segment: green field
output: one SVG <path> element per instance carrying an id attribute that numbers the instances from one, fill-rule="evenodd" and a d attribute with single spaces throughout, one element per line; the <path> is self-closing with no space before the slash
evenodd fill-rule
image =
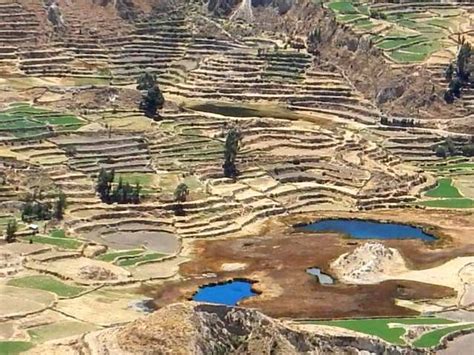
<path id="1" fill-rule="evenodd" d="M 440 199 L 424 201 L 418 202 L 419 205 L 422 205 L 427 207 L 442 208 L 457 208 L 461 209 L 466 208 L 474 208 L 474 200 L 467 198 L 453 198 L 449 199 Z"/>
<path id="2" fill-rule="evenodd" d="M 399 63 L 412 63 L 421 62 L 429 58 L 433 52 L 449 45 L 455 45 L 450 36 L 455 32 L 460 23 L 465 23 L 467 19 L 462 10 L 452 11 L 437 10 L 435 5 L 420 9 L 413 9 L 413 11 L 393 11 L 388 8 L 384 9 L 368 1 L 344 0 L 346 1 L 324 0 L 325 7 L 333 11 L 338 21 L 350 25 L 356 30 L 369 35 L 378 48 L 384 50 L 388 57 Z M 371 30 L 377 26 L 377 31 Z"/>
<path id="3" fill-rule="evenodd" d="M 86 290 L 82 287 L 70 286 L 59 280 L 51 276 L 41 275 L 34 276 L 28 276 L 20 278 L 16 278 L 8 281 L 7 285 L 26 288 L 38 289 L 54 293 L 60 297 L 71 297 L 76 296 Z"/>
<path id="4" fill-rule="evenodd" d="M 31 342 L 19 341 L 0 341 L 0 355 L 12 355 L 21 353 L 26 351 L 33 347 L 33 344 Z"/>
<path id="5" fill-rule="evenodd" d="M 443 337 L 449 334 L 460 330 L 469 329 L 474 329 L 474 323 L 469 323 L 471 324 L 467 324 L 449 327 L 444 328 L 435 330 L 424 334 L 413 343 L 414 346 L 423 348 L 428 347 L 433 347 L 438 345 Z"/>
<path id="6" fill-rule="evenodd" d="M 50 232 L 50 237 L 55 238 L 66 238 L 66 234 L 64 230 L 60 229 L 55 229 Z"/>
<path id="7" fill-rule="evenodd" d="M 430 170 L 443 171 L 448 171 L 452 170 L 455 171 L 459 170 L 464 171 L 474 171 L 474 163 L 470 162 L 461 162 L 463 163 L 446 164 L 448 165 L 430 166 L 429 168 Z"/>
<path id="8" fill-rule="evenodd" d="M 114 183 L 118 183 L 120 178 L 122 178 L 123 183 L 128 183 L 132 185 L 134 185 L 138 182 L 142 187 L 148 187 L 153 184 L 153 182 L 155 174 L 145 173 L 117 173 L 115 176 Z"/>
<path id="9" fill-rule="evenodd" d="M 58 339 L 72 336 L 82 334 L 82 333 L 96 329 L 96 327 L 90 324 L 81 322 L 73 321 L 64 321 L 62 322 L 44 325 L 32 328 L 27 331 L 33 341 L 39 343 L 55 339 Z"/>
<path id="10" fill-rule="evenodd" d="M 75 249 L 79 248 L 82 244 L 82 242 L 78 240 L 70 238 L 61 238 L 46 236 L 39 235 L 35 235 L 35 236 L 28 237 L 28 240 L 30 240 L 34 243 L 46 244 L 56 246 L 60 248 L 67 249 Z"/>
<path id="11" fill-rule="evenodd" d="M 10 133 L 18 137 L 24 137 L 47 133 L 51 131 L 58 131 L 66 129 L 76 129 L 87 123 L 73 115 L 65 114 L 31 106 L 23 103 L 14 103 L 7 109 L 0 112 L 0 130 Z"/>
<path id="12" fill-rule="evenodd" d="M 142 262 L 159 260 L 165 256 L 165 254 L 155 253 L 148 253 L 150 254 L 145 254 L 140 256 L 124 259 L 125 260 L 120 260 L 117 264 L 120 266 L 134 266 L 138 263 L 142 263 Z"/>
<path id="13" fill-rule="evenodd" d="M 143 249 L 138 249 L 134 250 L 116 251 L 114 251 L 108 252 L 97 257 L 98 260 L 109 262 L 113 262 L 116 258 L 120 257 L 135 256 L 140 255 L 145 252 L 144 251 Z"/>
<path id="14" fill-rule="evenodd" d="M 304 323 L 313 324 L 326 325 L 339 327 L 371 335 L 376 336 L 390 343 L 400 345 L 405 344 L 401 337 L 405 334 L 405 329 L 396 326 L 389 327 L 389 323 L 396 324 L 450 324 L 455 322 L 449 320 L 431 317 L 421 318 L 391 318 L 369 319 L 333 320 L 335 321 L 308 321 Z"/>
<path id="15" fill-rule="evenodd" d="M 438 179 L 438 183 L 436 187 L 430 190 L 425 193 L 425 196 L 431 197 L 444 198 L 461 198 L 463 197 L 456 187 L 453 184 L 453 183 L 452 179 L 448 178 Z"/>

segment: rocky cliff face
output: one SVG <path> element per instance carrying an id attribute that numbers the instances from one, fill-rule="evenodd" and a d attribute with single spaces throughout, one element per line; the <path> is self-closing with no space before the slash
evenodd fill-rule
<path id="1" fill-rule="evenodd" d="M 232 13 L 243 0 L 209 0 L 207 4 L 208 10 L 216 15 L 222 16 L 226 16 Z M 251 3 L 253 8 L 260 7 L 272 7 L 277 9 L 279 14 L 283 14 L 290 10 L 294 4 L 296 0 L 252 0 Z"/>
<path id="2" fill-rule="evenodd" d="M 360 338 L 352 336 L 334 336 L 322 335 L 294 329 L 277 320 L 268 317 L 259 312 L 248 309 L 188 302 L 168 306 L 146 317 L 119 328 L 108 329 L 88 334 L 84 337 L 73 342 L 51 345 L 44 345 L 31 353 L 52 353 L 59 351 L 71 350 L 89 354 L 258 354 L 327 354 L 331 353 L 346 354 L 423 354 L 421 352 L 408 348 L 390 346 L 380 341 L 368 338 Z"/>
<path id="3" fill-rule="evenodd" d="M 128 20 L 132 20 L 135 19 L 136 15 L 133 1 L 131 0 L 92 0 L 93 4 L 96 4 L 102 6 L 107 6 L 111 3 L 116 9 L 121 18 Z"/>

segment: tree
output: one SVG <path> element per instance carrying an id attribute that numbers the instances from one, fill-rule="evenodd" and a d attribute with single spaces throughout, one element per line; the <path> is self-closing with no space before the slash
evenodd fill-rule
<path id="1" fill-rule="evenodd" d="M 176 202 L 186 202 L 187 197 L 189 194 L 189 190 L 188 186 L 184 183 L 180 183 L 177 187 L 174 193 L 174 197 Z"/>
<path id="2" fill-rule="evenodd" d="M 238 171 L 235 164 L 236 157 L 239 149 L 240 133 L 237 129 L 231 128 L 228 133 L 226 139 L 224 153 L 224 157 L 225 161 L 223 166 L 224 172 L 224 176 L 226 177 L 235 179 L 238 174 Z"/>
<path id="3" fill-rule="evenodd" d="M 137 82 L 137 90 L 148 90 L 151 88 L 155 87 L 157 84 L 157 79 L 156 74 L 145 72 L 138 77 Z"/>
<path id="4" fill-rule="evenodd" d="M 164 104 L 164 98 L 158 86 L 156 86 L 147 90 L 147 93 L 144 95 L 140 104 L 140 109 L 144 112 L 147 117 L 152 118 L 156 117 L 158 109 L 162 109 Z"/>
<path id="5" fill-rule="evenodd" d="M 454 72 L 454 69 L 452 63 L 450 63 L 446 69 L 444 75 L 445 73 L 445 76 L 446 80 L 450 82 L 452 80 Z"/>
<path id="6" fill-rule="evenodd" d="M 456 73 L 459 79 L 466 82 L 469 78 L 470 74 L 467 68 L 469 63 L 472 52 L 472 49 L 470 43 L 465 41 L 464 36 L 461 41 L 461 45 L 459 48 L 458 53 L 456 59 Z"/>
<path id="7" fill-rule="evenodd" d="M 451 137 L 448 137 L 445 141 L 445 145 L 447 150 L 448 150 L 449 155 L 455 155 L 457 154 L 457 150 L 455 145 Z"/>
<path id="8" fill-rule="evenodd" d="M 156 116 L 158 110 L 162 108 L 164 104 L 164 98 L 162 93 L 158 85 L 156 75 L 148 72 L 143 73 L 137 80 L 137 89 L 143 91 L 147 92 L 144 94 L 140 103 L 140 109 L 144 112 L 147 117 L 152 118 Z"/>
<path id="9" fill-rule="evenodd" d="M 60 192 L 57 199 L 55 203 L 54 213 L 54 217 L 58 220 L 62 220 L 64 215 L 64 211 L 67 206 L 66 195 L 62 192 Z"/>
<path id="10" fill-rule="evenodd" d="M 115 173 L 113 169 L 109 172 L 102 168 L 97 179 L 96 191 L 98 192 L 101 198 L 102 202 L 110 204 L 112 203 L 127 204 L 132 203 L 136 204 L 140 203 L 140 197 L 141 187 L 139 183 L 136 183 L 135 187 L 132 187 L 129 182 L 124 183 L 122 177 L 119 177 L 118 183 L 114 185 Z"/>
<path id="11" fill-rule="evenodd" d="M 187 197 L 189 194 L 189 190 L 188 186 L 184 183 L 180 183 L 177 187 L 174 193 L 174 198 L 176 203 L 174 207 L 175 215 L 178 216 L 183 216 L 185 215 L 185 211 L 183 207 L 182 203 L 186 201 Z"/>
<path id="12" fill-rule="evenodd" d="M 438 145 L 436 148 L 435 152 L 436 156 L 443 158 L 445 158 L 447 155 L 447 151 L 445 147 L 441 145 Z"/>
<path id="13" fill-rule="evenodd" d="M 110 197 L 112 186 L 112 184 L 115 178 L 115 172 L 113 168 L 110 172 L 108 172 L 103 168 L 102 168 L 99 173 L 97 178 L 96 191 L 98 192 L 102 202 L 109 203 L 110 201 Z"/>
<path id="14" fill-rule="evenodd" d="M 461 152 L 463 156 L 471 157 L 474 156 L 474 144 L 466 144 L 468 145 L 464 145 L 461 149 Z"/>
<path id="15" fill-rule="evenodd" d="M 15 241 L 16 238 L 15 235 L 17 231 L 17 225 L 16 220 L 10 220 L 7 225 L 6 234 L 6 239 L 7 243 L 11 243 Z"/>

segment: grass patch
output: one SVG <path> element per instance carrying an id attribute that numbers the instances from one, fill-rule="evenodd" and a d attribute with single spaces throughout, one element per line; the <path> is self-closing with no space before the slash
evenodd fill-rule
<path id="1" fill-rule="evenodd" d="M 443 170 L 441 171 L 448 170 L 474 170 L 474 163 L 466 162 L 464 163 L 457 163 L 444 165 L 436 166 L 430 166 L 429 169 L 432 170 L 439 170 L 437 171 Z"/>
<path id="2" fill-rule="evenodd" d="M 46 236 L 38 235 L 34 235 L 36 236 L 26 237 L 34 243 L 46 244 L 56 246 L 65 249 L 75 249 L 79 248 L 82 244 L 82 242 L 71 238 L 55 238 Z"/>
<path id="3" fill-rule="evenodd" d="M 40 326 L 29 329 L 28 332 L 33 341 L 36 342 L 41 343 L 46 341 L 68 337 L 81 334 L 85 332 L 90 331 L 96 329 L 96 327 L 90 324 L 74 321 L 64 321 L 61 322 L 45 325 Z"/>
<path id="4" fill-rule="evenodd" d="M 456 198 L 448 199 L 450 198 L 446 199 L 442 199 L 423 201 L 419 202 L 419 204 L 427 207 L 442 208 L 456 208 L 460 209 L 467 208 L 474 208 L 474 200 L 467 198 Z"/>
<path id="5" fill-rule="evenodd" d="M 339 1 L 337 2 L 332 2 L 328 4 L 328 8 L 336 12 L 347 14 L 351 14 L 356 13 L 358 12 L 351 2 L 345 1 Z"/>
<path id="6" fill-rule="evenodd" d="M 122 178 L 123 183 L 128 183 L 132 185 L 134 185 L 138 182 L 142 187 L 147 187 L 153 184 L 153 182 L 155 174 L 137 173 L 119 173 L 115 175 L 115 178 L 114 182 L 118 184 L 119 179 Z"/>
<path id="7" fill-rule="evenodd" d="M 385 39 L 378 43 L 377 42 L 377 47 L 385 50 L 389 50 L 397 48 L 401 46 L 406 46 L 414 43 L 418 43 L 421 39 L 418 37 L 413 37 L 411 38 L 391 38 Z"/>
<path id="8" fill-rule="evenodd" d="M 463 197 L 459 191 L 454 185 L 453 187 L 453 183 L 452 179 L 448 178 L 438 179 L 438 183 L 436 187 L 426 192 L 425 195 L 429 197 L 450 198 L 459 198 Z"/>
<path id="9" fill-rule="evenodd" d="M 390 343 L 400 345 L 405 344 L 401 337 L 405 334 L 405 329 L 395 326 L 391 328 L 389 327 L 389 323 L 398 324 L 450 324 L 455 322 L 449 320 L 438 318 L 423 318 L 391 318 L 369 319 L 333 320 L 335 321 L 316 321 L 304 322 L 311 324 L 325 325 L 334 326 L 351 330 L 371 335 L 376 336 Z"/>
<path id="10" fill-rule="evenodd" d="M 33 276 L 28 276 L 20 278 L 16 278 L 8 281 L 7 285 L 14 286 L 24 288 L 28 288 L 37 289 L 54 293 L 60 297 L 71 297 L 76 296 L 85 290 L 84 288 L 80 287 L 72 286 L 68 285 L 57 279 L 51 276 L 43 275 L 37 275 Z"/>
<path id="11" fill-rule="evenodd" d="M 24 352 L 32 348 L 33 346 L 34 345 L 30 342 L 20 341 L 0 341 L 0 354 L 3 355 L 9 355 L 18 354 L 22 352 Z"/>
<path id="12" fill-rule="evenodd" d="M 120 260 L 117 264 L 120 266 L 134 266 L 138 263 L 144 262 L 147 261 L 151 261 L 158 260 L 165 256 L 165 254 L 155 253 L 148 253 L 150 254 L 145 254 L 140 256 L 129 258 L 122 260 Z"/>
<path id="13" fill-rule="evenodd" d="M 138 249 L 136 250 L 116 251 L 103 254 L 97 257 L 98 260 L 109 262 L 113 262 L 116 258 L 120 257 L 133 256 L 141 255 L 145 251 L 142 249 Z"/>
<path id="14" fill-rule="evenodd" d="M 50 237 L 55 238 L 66 238 L 66 235 L 64 230 L 62 229 L 56 229 L 50 232 Z"/>
<path id="15" fill-rule="evenodd" d="M 440 342 L 443 337 L 451 333 L 462 330 L 469 329 L 474 329 L 474 323 L 469 323 L 471 324 L 467 324 L 449 327 L 444 328 L 435 330 L 424 334 L 413 343 L 414 346 L 422 348 L 431 347 L 437 346 Z"/>
<path id="16" fill-rule="evenodd" d="M 390 53 L 389 56 L 396 61 L 401 62 L 410 63 L 415 62 L 419 62 L 423 61 L 429 56 L 425 53 L 418 53 L 408 52 L 404 49 L 405 50 L 397 50 Z"/>

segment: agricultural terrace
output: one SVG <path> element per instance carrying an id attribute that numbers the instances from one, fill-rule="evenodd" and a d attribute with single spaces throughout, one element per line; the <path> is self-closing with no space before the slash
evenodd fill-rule
<path id="1" fill-rule="evenodd" d="M 0 134 L 5 137 L 18 137 L 18 138 L 34 136 L 40 136 L 51 132 L 75 130 L 85 124 L 84 120 L 80 119 L 74 115 L 70 115 L 45 109 L 35 107 L 25 103 L 12 104 L 6 109 L 0 111 Z"/>
<path id="2" fill-rule="evenodd" d="M 419 63 L 431 58 L 434 62 L 446 60 L 454 55 L 457 45 L 457 34 L 468 31 L 473 15 L 467 11 L 472 5 L 467 1 L 454 4 L 448 2 L 424 1 L 414 0 L 407 3 L 397 3 L 348 0 L 344 1 L 324 0 L 324 6 L 334 12 L 338 21 L 351 27 L 356 33 L 368 35 L 377 48 L 381 49 L 390 61 L 401 64 Z"/>
<path id="3" fill-rule="evenodd" d="M 425 318 L 421 317 L 419 318 L 387 318 L 365 319 L 356 319 L 325 321 L 302 321 L 301 324 L 306 324 L 323 325 L 343 328 L 373 336 L 378 337 L 394 345 L 411 345 L 422 348 L 429 348 L 438 346 L 444 337 L 459 331 L 474 328 L 474 323 L 460 323 L 450 320 L 435 317 Z"/>
<path id="4" fill-rule="evenodd" d="M 260 32 L 262 37 L 251 37 L 252 24 L 236 23 L 236 32 L 226 19 L 202 13 L 202 2 L 190 2 L 169 16 L 139 14 L 125 22 L 108 1 L 105 8 L 87 0 L 57 2 L 67 27 L 58 33 L 46 18 L 44 5 L 31 1 L 19 0 L 0 3 L 0 15 L 8 29 L 0 33 L 2 77 L 2 109 L 0 113 L 0 228 L 5 239 L 0 242 L 0 352 L 16 353 L 43 343 L 129 322 L 162 305 L 189 300 L 199 287 L 236 278 L 250 279 L 257 294 L 239 304 L 261 310 L 270 316 L 297 319 L 325 319 L 326 326 L 343 327 L 379 337 L 394 344 L 436 345 L 445 334 L 471 326 L 468 309 L 473 303 L 472 272 L 472 210 L 468 208 L 473 202 L 472 159 L 436 156 L 435 148 L 450 139 L 457 148 L 471 141 L 470 134 L 449 132 L 448 127 L 432 128 L 439 122 L 421 122 L 421 127 L 381 126 L 382 109 L 359 92 L 343 71 L 300 48 L 284 44 L 289 33 Z M 457 37 L 472 18 L 467 5 L 413 1 L 410 5 L 347 1 L 324 1 L 324 6 L 336 14 L 337 20 L 365 35 L 394 63 L 448 62 L 453 59 Z M 367 242 L 330 232 L 312 234 L 298 231 L 293 225 L 322 218 L 364 219 L 413 225 L 437 236 L 436 241 L 405 239 L 379 240 L 371 245 L 373 258 L 359 258 L 353 253 Z M 152 89 L 161 89 L 166 102 L 156 115 L 144 115 L 148 91 L 135 89 L 145 76 L 157 74 Z M 347 259 L 369 273 L 365 279 L 348 267 L 336 268 L 332 262 Z M 336 281 L 326 286 L 305 271 L 317 267 Z M 66 203 L 57 207 L 63 193 Z M 19 20 L 25 30 L 17 29 Z"/>
<path id="5" fill-rule="evenodd" d="M 433 188 L 424 193 L 425 200 L 420 201 L 420 205 L 437 208 L 474 208 L 474 199 L 471 198 L 472 194 L 471 192 L 467 197 L 463 195 L 456 186 L 458 184 L 462 186 L 466 184 L 468 185 L 465 189 L 469 190 L 469 185 L 471 183 L 471 179 L 466 180 L 460 179 L 458 183 L 458 178 L 453 179 L 451 178 L 441 178 L 437 180 L 437 185 Z"/>

